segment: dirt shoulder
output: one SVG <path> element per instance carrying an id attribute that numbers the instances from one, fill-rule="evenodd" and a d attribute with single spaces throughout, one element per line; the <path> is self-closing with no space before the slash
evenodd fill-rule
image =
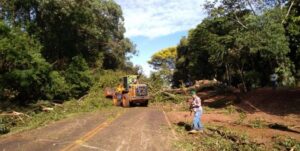
<path id="1" fill-rule="evenodd" d="M 244 149 L 243 147 L 262 150 L 281 150 L 300 149 L 300 119 L 299 110 L 300 93 L 300 89 L 281 89 L 274 91 L 268 87 L 263 89 L 259 89 L 242 96 L 241 98 L 241 102 L 234 104 L 230 104 L 236 100 L 232 100 L 236 97 L 232 95 L 226 95 L 220 96 L 212 95 L 203 99 L 205 105 L 202 120 L 205 126 L 205 133 L 200 136 L 202 137 L 186 135 L 188 129 L 190 129 L 193 118 L 187 110 L 186 104 L 166 104 L 164 107 L 170 120 L 173 125 L 177 129 L 181 139 L 181 143 L 185 143 L 185 146 L 181 144 L 182 149 L 193 149 L 202 150 L 201 146 L 211 147 L 212 150 L 217 149 L 225 150 L 236 149 Z M 192 145 L 196 140 L 202 142 L 198 147 L 193 148 Z M 204 95 L 208 96 L 210 95 L 203 92 L 199 95 Z M 215 142 L 221 146 L 216 145 L 214 146 Z M 256 146 L 250 146 L 254 144 Z"/>

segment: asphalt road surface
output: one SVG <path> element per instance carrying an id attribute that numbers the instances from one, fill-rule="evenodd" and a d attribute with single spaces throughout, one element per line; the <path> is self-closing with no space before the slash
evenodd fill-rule
<path id="1" fill-rule="evenodd" d="M 40 128 L 20 133 L 2 137 L 0 137 L 0 150 L 7 151 L 44 151 L 49 150 L 53 151 L 57 150 L 62 151 L 88 151 L 92 150 L 109 151 L 165 151 L 172 150 L 172 141 L 175 136 L 172 132 L 168 123 L 168 121 L 162 110 L 155 108 L 136 107 L 134 108 L 120 109 L 123 110 L 115 114 L 113 111 L 90 113 L 59 121 Z"/>

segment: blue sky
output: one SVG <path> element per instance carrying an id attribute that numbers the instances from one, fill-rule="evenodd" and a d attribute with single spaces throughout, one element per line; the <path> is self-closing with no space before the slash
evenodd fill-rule
<path id="1" fill-rule="evenodd" d="M 147 62 L 151 57 L 153 54 L 154 53 L 164 48 L 166 48 L 172 46 L 176 46 L 178 43 L 181 37 L 186 36 L 187 34 L 186 30 L 181 32 L 177 32 L 169 35 L 157 37 L 158 38 L 150 38 L 139 36 L 137 36 L 130 39 L 137 45 L 136 47 L 139 52 L 137 56 L 132 57 L 131 61 L 135 64 L 141 65 L 145 74 L 148 75 L 150 74 L 151 68 Z"/>
<path id="2" fill-rule="evenodd" d="M 139 51 L 139 55 L 131 58 L 131 60 L 135 65 L 139 65 L 143 67 L 143 70 L 146 75 L 150 75 L 150 67 L 147 62 L 151 57 L 154 53 L 164 48 L 177 45 L 182 37 L 187 35 L 189 29 L 196 27 L 202 20 L 206 15 L 202 7 L 205 1 L 206 0 L 115 0 L 122 8 L 125 21 L 125 25 L 126 31 L 125 36 L 130 38 L 136 46 L 137 50 Z"/>

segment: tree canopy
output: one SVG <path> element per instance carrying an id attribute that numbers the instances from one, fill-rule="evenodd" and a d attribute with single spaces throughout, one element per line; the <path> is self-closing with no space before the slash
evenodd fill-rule
<path id="1" fill-rule="evenodd" d="M 269 84 L 269 76 L 273 73 L 278 73 L 280 84 L 286 86 L 292 86 L 296 84 L 296 79 L 299 78 L 299 23 L 299 3 L 293 0 L 287 1 L 281 1 L 273 0 L 267 1 L 245 0 L 240 1 L 234 0 L 217 0 L 213 2 L 208 2 L 205 6 L 208 16 L 195 28 L 190 30 L 188 36 L 182 38 L 177 47 L 177 51 L 176 66 L 173 77 L 173 84 L 178 86 L 181 80 L 187 82 L 202 79 L 211 79 L 215 78 L 230 85 L 237 85 L 241 83 L 245 89 L 258 86 L 265 86 Z"/>
<path id="2" fill-rule="evenodd" d="M 110 69 L 114 70 L 125 69 L 136 70 L 129 62 L 128 54 L 136 54 L 136 49 L 129 39 L 124 36 L 125 31 L 124 24 L 124 20 L 121 7 L 112 0 L 88 0 L 84 1 L 72 0 L 0 0 L 0 69 L 1 73 L 0 78 L 0 100 L 26 100 L 49 99 L 65 99 L 71 97 L 79 97 L 87 92 L 92 84 L 92 71 L 99 69 Z"/>
<path id="3" fill-rule="evenodd" d="M 166 83 L 170 83 L 172 80 L 172 78 L 173 72 L 175 68 L 175 62 L 177 55 L 177 51 L 176 47 L 170 47 L 161 50 L 152 55 L 151 59 L 148 62 L 154 69 L 158 71 L 159 76 L 160 76 L 168 82 Z"/>

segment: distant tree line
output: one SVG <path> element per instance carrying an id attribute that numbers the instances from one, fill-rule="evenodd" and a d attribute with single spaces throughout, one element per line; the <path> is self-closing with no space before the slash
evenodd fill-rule
<path id="1" fill-rule="evenodd" d="M 132 63 L 128 62 L 128 54 L 135 54 L 136 52 L 134 47 L 130 40 L 124 37 L 125 30 L 121 7 L 111 0 L 5 0 L 0 0 L 0 101 L 7 101 L 19 104 L 26 104 L 39 99 L 66 99 L 72 97 L 78 98 L 86 93 L 93 83 L 92 72 L 97 69 L 123 69 L 134 70 Z"/>
<path id="2" fill-rule="evenodd" d="M 278 73 L 280 84 L 284 86 L 295 86 L 300 79 L 300 1 L 296 0 L 218 0 L 207 3 L 205 6 L 208 16 L 194 29 L 190 30 L 188 36 L 181 39 L 177 47 L 177 56 L 175 60 L 175 70 L 173 76 L 173 82 L 174 86 L 179 86 L 181 81 L 188 82 L 201 79 L 216 79 L 225 83 L 236 86 L 240 83 L 246 89 L 259 86 L 267 86 L 269 83 L 270 75 L 274 73 Z"/>

